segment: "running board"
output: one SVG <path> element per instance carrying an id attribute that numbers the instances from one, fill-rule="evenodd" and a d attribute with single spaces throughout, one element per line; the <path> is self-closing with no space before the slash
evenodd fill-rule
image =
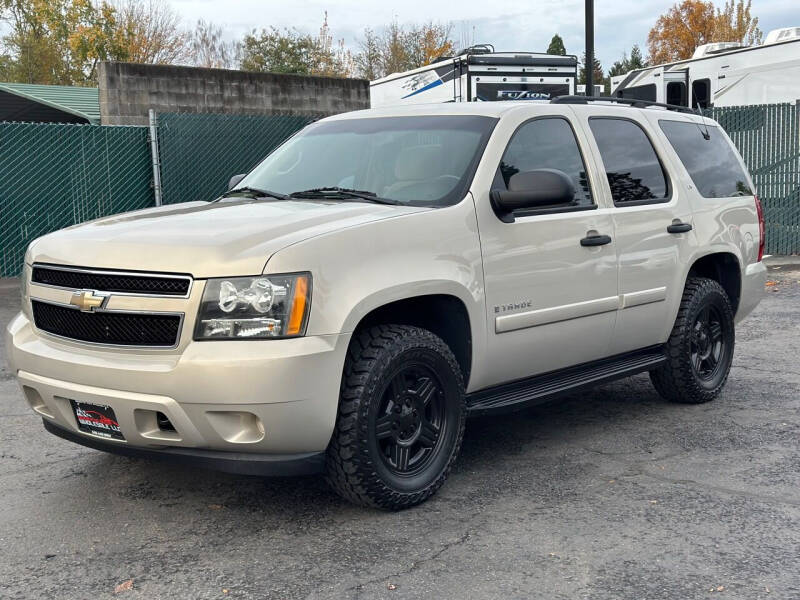
<path id="1" fill-rule="evenodd" d="M 466 399 L 468 414 L 472 416 L 490 413 L 517 410 L 547 401 L 562 394 L 621 378 L 652 369 L 663 363 L 666 359 L 663 346 L 655 346 L 548 373 L 477 391 L 467 395 Z"/>

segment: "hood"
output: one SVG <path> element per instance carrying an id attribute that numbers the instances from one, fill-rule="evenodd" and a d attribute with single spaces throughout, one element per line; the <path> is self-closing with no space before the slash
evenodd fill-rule
<path id="1" fill-rule="evenodd" d="M 430 209 L 355 202 L 318 201 L 314 200 L 280 201 L 237 199 L 212 203 L 196 202 L 148 209 L 104 218 L 78 225 L 46 235 L 33 243 L 26 261 L 98 268 L 187 273 L 197 278 L 260 274 L 272 254 L 286 246 L 340 229 Z"/>

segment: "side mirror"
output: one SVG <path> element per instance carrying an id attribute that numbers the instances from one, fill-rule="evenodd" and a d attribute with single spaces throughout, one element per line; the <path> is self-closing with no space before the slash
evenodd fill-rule
<path id="1" fill-rule="evenodd" d="M 490 195 L 493 206 L 499 218 L 505 222 L 514 222 L 514 211 L 526 209 L 557 207 L 561 208 L 576 205 L 575 196 L 575 187 L 571 179 L 562 171 L 555 169 L 539 169 L 514 174 L 509 181 L 508 190 L 492 190 Z"/>
<path id="2" fill-rule="evenodd" d="M 230 190 L 237 186 L 243 179 L 246 175 L 247 174 L 238 174 L 231 177 L 228 183 L 228 190 Z"/>

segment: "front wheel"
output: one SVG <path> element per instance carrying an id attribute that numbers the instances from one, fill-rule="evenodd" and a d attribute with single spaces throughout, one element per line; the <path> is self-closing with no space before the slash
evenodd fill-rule
<path id="1" fill-rule="evenodd" d="M 410 507 L 427 499 L 443 484 L 459 451 L 465 427 L 464 383 L 460 368 L 451 350 L 442 340 L 429 331 L 410 326 L 384 325 L 366 329 L 351 341 L 343 378 L 338 417 L 327 455 L 327 478 L 332 487 L 345 498 L 359 504 L 393 510 Z"/>
<path id="2" fill-rule="evenodd" d="M 735 339 L 733 313 L 729 298 L 718 282 L 707 278 L 691 277 L 686 284 L 676 321 L 666 346 L 667 360 L 662 366 L 650 373 L 652 383 L 661 396 L 673 402 L 695 404 L 707 402 L 715 398 L 721 391 L 728 377 L 733 357 Z"/>

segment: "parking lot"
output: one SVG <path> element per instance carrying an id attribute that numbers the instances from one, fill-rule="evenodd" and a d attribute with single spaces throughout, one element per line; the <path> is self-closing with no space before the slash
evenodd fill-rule
<path id="1" fill-rule="evenodd" d="M 0 598 L 607 598 L 799 598 L 800 588 L 800 263 L 772 267 L 766 297 L 755 313 L 739 326 L 734 367 L 724 394 L 711 405 L 674 406 L 658 399 L 645 374 L 516 414 L 469 421 L 460 460 L 442 491 L 426 504 L 401 513 L 386 513 L 350 506 L 315 478 L 266 480 L 215 473 L 117 457 L 76 446 L 46 433 L 23 399 L 0 351 Z M 19 305 L 17 281 L 0 279 L 0 323 L 4 327 Z"/>

